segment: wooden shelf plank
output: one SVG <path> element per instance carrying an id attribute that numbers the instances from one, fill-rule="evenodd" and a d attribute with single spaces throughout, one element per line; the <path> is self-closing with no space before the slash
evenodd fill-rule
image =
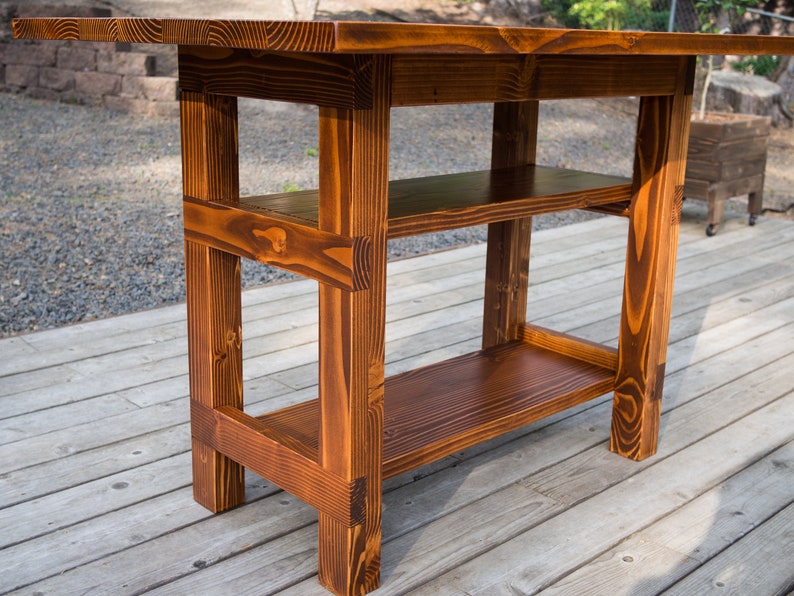
<path id="1" fill-rule="evenodd" d="M 615 373 L 605 368 L 518 341 L 514 341 L 387 378 L 385 387 L 384 478 L 396 475 L 604 394 L 614 388 Z M 318 401 L 313 400 L 258 417 L 263 423 L 316 451 L 318 444 Z"/>
<path id="2" fill-rule="evenodd" d="M 630 200 L 631 183 L 625 178 L 557 168 L 530 165 L 511 168 L 506 168 L 392 181 L 389 185 L 389 239 L 513 219 L 531 215 L 562 210 L 600 206 Z M 317 191 L 301 191 L 240 199 L 248 208 L 279 212 L 309 222 L 317 222 Z"/>

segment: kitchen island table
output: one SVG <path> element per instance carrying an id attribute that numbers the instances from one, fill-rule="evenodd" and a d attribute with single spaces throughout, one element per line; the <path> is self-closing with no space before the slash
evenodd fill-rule
<path id="1" fill-rule="evenodd" d="M 363 594 L 379 586 L 382 480 L 609 392 L 614 392 L 610 449 L 638 461 L 656 452 L 696 58 L 700 54 L 794 54 L 794 38 L 349 22 L 292 22 L 139 18 L 79 19 L 18 19 L 13 26 L 18 38 L 176 44 L 179 54 L 194 498 L 215 512 L 243 503 L 243 468 L 248 467 L 319 510 L 319 579 L 337 594 Z M 488 223 L 482 350 L 388 378 L 383 375 L 387 239 Z M 534 214 L 584 207 L 630 218 L 618 349 L 613 349 L 526 322 L 531 219 Z M 319 399 L 255 417 L 245 412 L 243 400 L 240 257 L 277 266 L 319 281 Z M 238 96 L 319 105 L 319 189 L 264 196 L 240 197 L 238 176 Z M 539 102 L 545 99 L 640 96 L 632 179 L 535 165 Z M 494 103 L 492 163 L 490 170 L 396 181 L 388 180 L 390 108 L 475 102 Z"/>

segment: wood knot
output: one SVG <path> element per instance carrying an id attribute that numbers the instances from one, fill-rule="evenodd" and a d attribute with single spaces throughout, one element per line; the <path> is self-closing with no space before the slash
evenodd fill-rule
<path id="1" fill-rule="evenodd" d="M 271 244 L 273 252 L 280 254 L 285 253 L 287 248 L 287 234 L 284 229 L 276 227 L 272 227 L 256 235 L 259 237 L 266 238 Z"/>

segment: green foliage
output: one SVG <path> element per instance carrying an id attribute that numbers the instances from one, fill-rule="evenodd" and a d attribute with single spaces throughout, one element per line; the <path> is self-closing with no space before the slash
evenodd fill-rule
<path id="1" fill-rule="evenodd" d="M 548 13 L 562 26 L 568 28 L 582 28 L 582 24 L 577 16 L 571 14 L 570 9 L 575 0 L 541 0 L 541 7 L 544 12 Z"/>
<path id="2" fill-rule="evenodd" d="M 627 22 L 636 21 L 638 17 L 648 14 L 651 10 L 650 0 L 578 0 L 571 5 L 570 13 L 578 18 L 582 25 L 591 29 L 598 29 L 619 30 L 627 27 Z"/>
<path id="3" fill-rule="evenodd" d="M 541 0 L 542 9 L 552 15 L 560 25 L 571 28 L 606 29 L 618 30 L 623 29 L 655 31 L 666 31 L 670 13 L 666 3 L 661 3 L 655 0 Z"/>
<path id="4" fill-rule="evenodd" d="M 747 8 L 758 5 L 758 0 L 695 0 L 694 6 L 699 16 L 701 24 L 701 32 L 708 33 L 716 33 L 720 32 L 718 22 L 720 15 L 727 17 L 727 23 L 732 24 L 736 21 L 738 17 L 745 13 Z"/>
<path id="5" fill-rule="evenodd" d="M 779 56 L 775 56 L 765 55 L 763 56 L 752 56 L 744 58 L 731 64 L 732 68 L 745 74 L 753 74 L 759 76 L 767 77 L 777 69 L 783 59 Z"/>

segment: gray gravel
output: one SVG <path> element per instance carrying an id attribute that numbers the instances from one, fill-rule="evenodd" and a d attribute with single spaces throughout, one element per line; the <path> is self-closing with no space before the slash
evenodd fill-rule
<path id="1" fill-rule="evenodd" d="M 144 118 L 82 106 L 59 104 L 0 93 L 0 259 L 0 337 L 183 302 L 185 289 L 182 261 L 181 172 L 178 119 Z M 283 191 L 292 188 L 317 188 L 316 111 L 310 107 L 243 101 L 240 107 L 241 192 L 245 195 Z M 488 168 L 490 145 L 490 105 L 395 109 L 392 118 L 391 178 L 401 178 Z M 630 173 L 635 107 L 631 100 L 544 103 L 538 163 L 625 175 Z M 389 242 L 391 259 L 485 241 L 485 228 L 477 227 Z M 287 273 L 246 261 L 242 270 L 245 288 L 291 278 Z M 535 217 L 535 229 L 558 226 L 594 216 L 583 211 Z"/>

